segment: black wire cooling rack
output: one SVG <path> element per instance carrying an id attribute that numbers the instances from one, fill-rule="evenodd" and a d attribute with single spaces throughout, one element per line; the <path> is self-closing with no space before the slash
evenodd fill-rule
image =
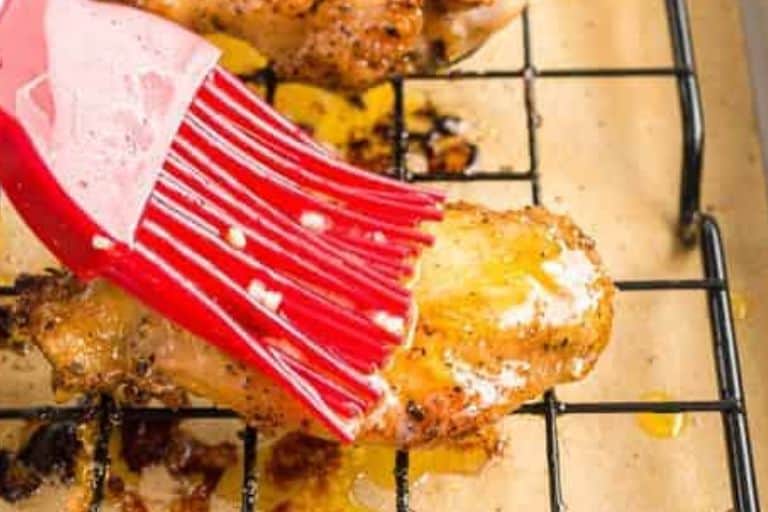
<path id="1" fill-rule="evenodd" d="M 394 78 L 390 81 L 394 91 L 393 142 L 394 168 L 399 179 L 425 181 L 513 180 L 530 182 L 532 204 L 540 204 L 540 181 L 537 130 L 538 123 L 534 91 L 539 80 L 581 78 L 630 79 L 634 77 L 655 77 L 661 80 L 675 80 L 678 87 L 682 122 L 683 144 L 679 214 L 679 237 L 692 248 L 697 242 L 702 256 L 704 275 L 700 279 L 625 281 L 616 284 L 622 292 L 650 292 L 668 290 L 699 290 L 706 291 L 720 398 L 710 401 L 617 402 L 574 403 L 559 401 L 555 390 L 548 391 L 541 401 L 527 404 L 513 413 L 543 416 L 546 428 L 546 457 L 548 465 L 550 511 L 565 512 L 567 497 L 563 495 L 558 441 L 558 419 L 564 415 L 705 412 L 721 414 L 726 446 L 734 512 L 759 512 L 760 508 L 753 463 L 738 353 L 730 303 L 725 251 L 716 219 L 700 212 L 701 169 L 704 134 L 702 105 L 694 61 L 691 32 L 685 0 L 665 0 L 674 61 L 671 67 L 538 69 L 533 61 L 531 28 L 527 10 L 522 15 L 523 67 L 518 69 L 422 74 Z M 413 79 L 450 82 L 477 80 L 521 79 L 524 85 L 529 162 L 528 170 L 451 174 L 413 174 L 405 167 L 408 138 L 404 113 L 405 83 Z M 99 400 L 94 419 L 92 406 L 0 409 L 0 420 L 16 419 L 81 420 L 88 416 L 98 423 L 92 478 L 93 499 L 89 510 L 95 512 L 102 510 L 105 480 L 109 464 L 108 443 L 114 424 L 120 419 L 166 420 L 171 419 L 215 419 L 238 418 L 234 411 L 204 407 L 175 410 L 163 408 L 119 408 L 109 396 Z M 257 431 L 247 427 L 242 437 L 244 452 L 241 512 L 254 512 L 257 506 L 258 480 L 256 469 Z M 409 453 L 397 451 L 392 472 L 396 483 L 396 512 L 409 512 Z M 268 78 L 268 97 L 272 97 L 276 83 Z"/>

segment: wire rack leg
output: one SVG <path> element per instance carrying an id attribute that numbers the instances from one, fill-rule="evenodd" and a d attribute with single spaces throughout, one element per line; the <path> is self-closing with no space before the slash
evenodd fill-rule
<path id="1" fill-rule="evenodd" d="M 680 188 L 679 233 L 683 242 L 691 244 L 695 241 L 698 230 L 702 173 L 702 160 L 704 141 L 704 120 L 702 103 L 698 79 L 695 73 L 694 53 L 689 18 L 685 0 L 666 0 L 667 11 L 675 68 L 679 70 L 677 80 L 681 111 L 683 144 L 681 181 Z"/>
<path id="2" fill-rule="evenodd" d="M 708 301 L 714 344 L 716 366 L 720 398 L 724 400 L 733 400 L 738 406 L 722 412 L 725 433 L 733 498 L 736 512 L 759 512 L 760 508 L 757 491 L 741 376 L 740 364 L 727 283 L 727 273 L 723 243 L 718 225 L 712 217 L 703 216 L 701 242 L 706 277 L 721 280 L 727 284 L 724 288 L 708 290 Z"/>

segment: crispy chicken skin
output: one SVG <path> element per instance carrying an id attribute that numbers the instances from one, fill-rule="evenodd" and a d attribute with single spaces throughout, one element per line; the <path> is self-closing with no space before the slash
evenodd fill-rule
<path id="1" fill-rule="evenodd" d="M 248 40 L 271 61 L 278 74 L 284 79 L 307 81 L 320 85 L 346 89 L 360 89 L 385 79 L 390 74 L 431 69 L 460 57 L 477 47 L 520 12 L 526 0 L 198 0 L 118 0 L 126 3 L 150 10 L 201 32 L 226 32 Z"/>
<path id="2" fill-rule="evenodd" d="M 366 417 L 360 440 L 410 446 L 460 437 L 477 431 L 555 384 L 576 380 L 590 372 L 611 333 L 613 285 L 602 269 L 592 242 L 568 219 L 537 208 L 499 213 L 464 204 L 450 206 L 442 223 L 429 225 L 438 242 L 423 255 L 420 278 L 413 289 L 420 314 L 412 345 L 400 349 L 380 375 L 388 391 L 382 403 Z M 258 427 L 274 431 L 302 429 L 315 433 L 322 432 L 297 403 L 262 375 L 241 365 L 216 349 L 177 328 L 103 281 L 85 285 L 63 273 L 17 280 L 20 295 L 0 318 L 0 337 L 36 343 L 53 365 L 57 388 L 75 391 L 115 391 L 130 398 L 154 396 L 178 405 L 182 391 L 202 396 L 221 406 L 232 407 Z"/>

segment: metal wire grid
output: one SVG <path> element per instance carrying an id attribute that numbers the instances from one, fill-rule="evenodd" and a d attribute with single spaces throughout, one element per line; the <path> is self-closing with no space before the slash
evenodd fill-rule
<path id="1" fill-rule="evenodd" d="M 679 235 L 681 240 L 692 245 L 698 240 L 705 275 L 700 279 L 623 281 L 616 284 L 622 292 L 677 290 L 700 290 L 706 292 L 719 390 L 718 400 L 704 401 L 566 403 L 559 400 L 555 390 L 548 391 L 541 401 L 525 405 L 513 413 L 540 415 L 545 419 L 550 511 L 565 512 L 567 499 L 563 494 L 558 443 L 558 418 L 562 415 L 700 412 L 718 413 L 722 416 L 734 512 L 760 512 L 760 506 L 755 478 L 739 360 L 730 304 L 725 252 L 716 220 L 699 210 L 702 154 L 704 135 L 702 107 L 694 60 L 690 27 L 685 0 L 665 0 L 674 60 L 672 67 L 538 69 L 533 62 L 529 16 L 527 10 L 522 14 L 523 38 L 523 68 L 509 70 L 464 71 L 445 74 L 420 74 L 394 78 L 391 82 L 394 91 L 393 142 L 394 168 L 399 179 L 410 181 L 516 180 L 529 182 L 532 202 L 538 205 L 541 200 L 537 130 L 538 122 L 534 93 L 537 80 L 593 77 L 606 79 L 644 77 L 675 80 L 678 86 L 682 121 L 683 147 L 679 215 Z M 405 165 L 408 140 L 404 111 L 405 83 L 413 79 L 453 82 L 468 80 L 518 79 L 523 80 L 528 144 L 529 169 L 521 171 L 478 172 L 460 174 L 412 174 Z M 198 407 L 176 410 L 165 408 L 119 408 L 109 396 L 102 396 L 92 405 L 73 407 L 0 408 L 0 419 L 91 420 L 98 425 L 93 464 L 91 512 L 101 512 L 104 499 L 104 486 L 109 464 L 108 443 L 114 425 L 121 419 L 165 420 L 170 419 L 237 419 L 236 412 L 219 408 Z M 242 434 L 244 458 L 241 512 L 254 512 L 257 506 L 258 482 L 256 463 L 258 432 L 247 427 Z M 394 462 L 394 476 L 396 484 L 396 512 L 409 512 L 409 453 L 398 450 Z M 267 77 L 267 96 L 273 98 L 276 83 L 274 77 Z M 2 294 L 12 294 L 13 290 L 1 289 Z"/>
<path id="2" fill-rule="evenodd" d="M 523 68 L 510 70 L 453 73 L 446 76 L 420 75 L 409 77 L 421 80 L 483 80 L 518 78 L 523 80 L 528 144 L 529 168 L 523 171 L 481 172 L 468 175 L 412 175 L 403 163 L 408 139 L 404 126 L 404 79 L 394 79 L 395 100 L 394 141 L 395 165 L 399 178 L 406 180 L 521 180 L 530 182 L 532 204 L 539 204 L 541 200 L 535 86 L 539 79 L 657 77 L 663 79 L 675 79 L 678 85 L 683 135 L 683 150 L 678 228 L 681 240 L 692 246 L 699 239 L 704 269 L 704 278 L 689 280 L 650 280 L 617 282 L 620 291 L 703 290 L 707 292 L 720 399 L 711 401 L 621 402 L 568 403 L 558 400 L 555 389 L 548 391 L 540 402 L 525 405 L 515 414 L 536 414 L 544 417 L 546 429 L 546 454 L 548 465 L 550 511 L 564 512 L 566 508 L 562 487 L 558 441 L 558 417 L 567 414 L 620 414 L 644 412 L 670 413 L 683 412 L 718 412 L 722 414 L 734 508 L 738 512 L 758 512 L 760 508 L 755 479 L 738 355 L 731 313 L 724 249 L 716 219 L 700 213 L 700 194 L 704 128 L 702 107 L 693 53 L 692 37 L 685 0 L 665 0 L 674 61 L 671 67 L 604 69 L 537 69 L 532 58 L 531 27 L 527 10 L 523 14 Z M 395 462 L 395 478 L 397 486 L 397 512 L 408 512 L 408 452 L 398 452 Z"/>

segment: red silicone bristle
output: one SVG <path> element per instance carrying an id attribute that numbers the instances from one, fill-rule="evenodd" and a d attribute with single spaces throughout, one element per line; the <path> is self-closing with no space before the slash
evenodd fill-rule
<path id="1" fill-rule="evenodd" d="M 326 347 L 309 338 L 286 319 L 250 295 L 231 268 L 221 267 L 215 263 L 228 251 L 226 244 L 219 244 L 215 235 L 208 233 L 158 201 L 153 200 L 146 210 L 148 214 L 140 229 L 139 242 L 142 246 L 154 248 L 155 252 L 162 255 L 192 283 L 238 319 L 240 324 L 261 338 L 268 337 L 286 340 L 294 349 L 294 357 L 299 357 L 316 366 L 318 371 L 331 372 L 355 393 L 375 398 L 377 393 L 365 375 L 358 372 L 345 364 L 342 359 L 328 351 Z M 241 352 L 246 351 L 243 345 Z"/>
<path id="2" fill-rule="evenodd" d="M 292 123 L 282 116 L 275 110 L 267 106 L 264 102 L 254 99 L 254 95 L 241 80 L 222 69 L 216 69 L 202 89 L 201 94 L 214 90 L 218 90 L 234 98 L 238 98 L 249 112 L 261 119 L 274 129 L 282 132 L 320 151 L 328 151 L 322 146 L 298 126 Z"/>
<path id="3" fill-rule="evenodd" d="M 361 230 L 371 233 L 380 232 L 396 240 L 403 240 L 425 244 L 432 243 L 429 235 L 417 229 L 378 219 L 365 213 L 351 210 L 312 194 L 308 192 L 292 181 L 244 154 L 226 139 L 216 137 L 208 131 L 199 119 L 191 117 L 180 128 L 176 141 L 178 146 L 184 145 L 184 152 L 192 148 L 197 152 L 203 154 L 209 166 L 214 164 L 227 170 L 236 180 L 262 196 L 279 203 L 282 210 L 294 218 L 299 220 L 306 212 L 317 212 L 327 220 L 331 230 Z"/>
<path id="4" fill-rule="evenodd" d="M 154 245 L 162 245 L 178 265 L 208 265 L 208 275 L 195 274 L 233 315 L 249 319 L 246 287 L 255 278 L 260 289 L 280 294 L 280 307 L 265 319 L 256 314 L 245 327 L 260 330 L 269 355 L 305 383 L 295 388 L 309 404 L 313 393 L 338 416 L 324 420 L 340 429 L 339 425 L 370 407 L 370 401 L 349 399 L 351 388 L 370 396 L 372 382 L 360 378 L 381 367 L 402 338 L 405 322 L 410 314 L 411 297 L 401 280 L 413 274 L 413 265 L 421 247 L 433 243 L 433 236 L 418 229 L 421 222 L 442 219 L 442 194 L 423 190 L 371 175 L 340 161 L 272 110 L 226 73 L 217 70 L 201 89 L 178 132 L 164 173 L 152 199 L 145 226 Z M 220 240 L 228 228 L 235 227 L 242 233 L 241 247 L 228 247 Z M 187 241 L 191 248 L 174 241 L 188 232 L 195 232 L 199 239 Z"/>
<path id="5" fill-rule="evenodd" d="M 255 279 L 267 288 L 280 294 L 281 298 L 277 309 L 305 332 L 304 326 L 309 325 L 317 316 L 340 320 L 335 322 L 325 322 L 327 329 L 321 333 L 326 346 L 341 348 L 353 343 L 358 350 L 357 357 L 365 357 L 365 350 L 374 350 L 368 356 L 368 365 L 380 364 L 385 354 L 375 349 L 396 343 L 399 338 L 372 323 L 370 319 L 350 308 L 337 303 L 325 295 L 318 294 L 302 286 L 302 281 L 296 279 L 295 273 L 280 272 L 260 260 L 253 257 L 251 253 L 221 244 L 217 247 L 224 250 L 212 250 L 213 245 L 209 243 L 207 249 L 210 263 L 226 272 L 228 276 L 246 290 Z M 208 225 L 205 219 L 200 219 L 180 202 L 158 191 L 153 198 L 175 212 L 187 222 L 192 222 L 194 226 L 201 226 L 209 231 L 203 238 L 213 239 L 218 238 L 215 226 Z M 189 229 L 196 231 L 200 229 L 176 224 L 166 229 L 180 236 L 185 235 Z M 156 217 L 168 219 L 155 211 L 151 213 Z M 312 311 L 311 315 L 307 317 L 307 311 Z"/>
<path id="6" fill-rule="evenodd" d="M 398 286 L 385 287 L 361 274 L 352 272 L 331 260 L 317 258 L 313 251 L 305 251 L 307 240 L 289 236 L 285 233 L 277 233 L 273 230 L 262 230 L 259 225 L 249 222 L 245 216 L 234 214 L 224 206 L 214 203 L 210 195 L 204 196 L 181 185 L 168 175 L 158 185 L 156 193 L 189 212 L 223 236 L 234 226 L 242 230 L 244 246 L 241 250 L 261 263 L 303 282 L 311 283 L 328 291 L 329 296 L 344 299 L 346 304 L 367 310 L 383 309 L 398 312 L 407 310 L 409 297 L 401 293 Z"/>
<path id="7" fill-rule="evenodd" d="M 306 135 L 284 128 L 288 123 L 234 78 L 223 70 L 217 70 L 201 89 L 198 96 L 215 102 L 228 117 L 242 125 L 248 130 L 273 132 L 272 140 L 275 144 L 283 148 L 287 154 L 306 160 L 317 172 L 350 185 L 385 193 L 395 193 L 404 198 L 416 198 L 420 201 L 434 202 L 445 200 L 445 194 L 437 190 L 419 189 L 379 176 L 363 171 L 338 160 L 325 153 L 313 149 L 312 144 L 303 143 Z"/>
<path id="8" fill-rule="evenodd" d="M 341 250 L 332 242 L 319 234 L 304 228 L 232 178 L 226 171 L 215 166 L 205 167 L 201 163 L 199 167 L 195 167 L 179 155 L 172 153 L 166 166 L 171 176 L 193 189 L 201 196 L 207 200 L 222 204 L 245 226 L 253 224 L 263 230 L 278 241 L 284 238 L 299 239 L 293 246 L 297 256 L 320 259 L 318 263 L 335 272 L 351 286 L 359 279 L 371 280 L 393 292 L 407 297 L 407 293 L 398 286 L 393 284 L 393 280 L 365 263 L 372 260 L 379 261 L 385 256 L 374 253 L 367 249 L 346 247 Z M 388 265 L 397 266 L 400 259 L 384 258 Z"/>
<path id="9" fill-rule="evenodd" d="M 410 225 L 423 220 L 440 220 L 442 213 L 436 205 L 428 203 L 424 205 L 410 204 L 401 197 L 391 198 L 384 197 L 364 188 L 346 185 L 316 174 L 299 165 L 297 162 L 284 157 L 264 144 L 258 133 L 251 132 L 247 133 L 241 130 L 222 114 L 215 111 L 213 107 L 198 98 L 192 106 L 190 112 L 206 125 L 213 137 L 227 140 L 250 157 L 277 171 L 303 187 L 313 190 L 318 193 L 325 194 L 334 201 L 340 202 L 383 220 Z"/>
<path id="10" fill-rule="evenodd" d="M 241 361 L 258 369 L 279 383 L 311 411 L 321 422 L 345 441 L 352 441 L 359 426 L 359 418 L 349 413 L 359 404 L 360 399 L 352 392 L 347 393 L 347 400 L 339 399 L 338 386 L 334 387 L 333 401 L 326 398 L 322 383 L 309 383 L 290 365 L 286 363 L 282 355 L 266 342 L 244 327 L 209 294 L 189 280 L 187 275 L 180 271 L 173 260 L 161 254 L 157 247 L 138 243 L 131 257 L 120 259 L 105 275 L 150 304 L 160 312 L 181 323 L 191 332 L 213 343 Z M 371 385 L 373 394 L 377 392 L 375 385 Z M 364 401 L 369 405 L 374 401 Z"/>
<path id="11" fill-rule="evenodd" d="M 389 287 L 380 286 L 380 282 L 367 279 L 365 275 L 353 272 L 333 260 L 317 258 L 317 253 L 307 249 L 306 240 L 270 229 L 263 229 L 257 224 L 249 222 L 248 217 L 211 202 L 211 195 L 203 196 L 196 194 L 192 198 L 190 192 L 168 177 L 163 179 L 158 185 L 158 192 L 179 203 L 184 202 L 190 210 L 194 208 L 195 214 L 225 236 L 230 229 L 241 229 L 247 245 L 242 249 L 264 264 L 289 273 L 295 278 L 307 282 L 313 282 L 327 290 L 335 297 L 345 298 L 350 304 L 369 309 L 382 308 L 388 310 L 401 311 L 407 308 L 408 298 Z M 202 205 L 194 203 L 202 200 Z"/>
<path id="12" fill-rule="evenodd" d="M 280 212 L 270 204 L 261 200 L 250 190 L 242 189 L 238 200 L 227 193 L 237 184 L 227 189 L 220 184 L 231 179 L 225 170 L 213 165 L 205 166 L 202 161 L 194 169 L 182 164 L 181 157 L 169 160 L 167 167 L 170 176 L 174 177 L 196 192 L 209 205 L 217 204 L 232 216 L 233 225 L 254 229 L 282 244 L 303 258 L 344 279 L 351 291 L 360 286 L 384 298 L 403 295 L 401 286 L 383 278 L 359 262 L 352 261 L 343 253 L 329 246 L 320 242 L 316 234 L 304 228 L 292 219 L 281 216 Z M 401 307 L 406 307 L 407 297 L 399 301 Z M 199 179 L 194 179 L 194 173 L 198 173 Z"/>

